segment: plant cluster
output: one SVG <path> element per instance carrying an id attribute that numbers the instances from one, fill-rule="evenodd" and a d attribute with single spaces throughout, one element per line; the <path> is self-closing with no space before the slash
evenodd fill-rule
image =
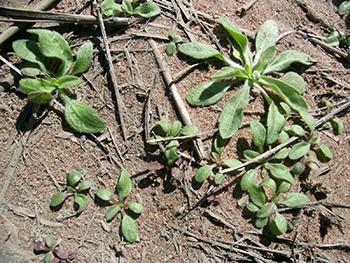
<path id="1" fill-rule="evenodd" d="M 55 241 L 52 236 L 47 236 L 45 240 L 45 242 L 41 241 L 36 242 L 34 248 L 34 252 L 37 253 L 45 253 L 44 259 L 44 263 L 63 263 L 73 261 L 76 257 L 77 256 L 76 252 L 69 252 L 59 247 L 59 242 L 55 242 Z"/>
<path id="2" fill-rule="evenodd" d="M 171 41 L 166 47 L 166 51 L 167 55 L 172 55 L 176 52 L 177 46 L 178 45 L 183 42 L 183 40 L 181 36 L 174 30 L 171 30 L 169 33 L 169 38 Z"/>
<path id="3" fill-rule="evenodd" d="M 161 10 L 158 5 L 152 2 L 146 2 L 138 0 L 104 0 L 101 5 L 101 10 L 104 15 L 109 17 L 112 16 L 120 16 L 125 14 L 130 15 L 137 15 L 146 18 L 151 18 L 156 16 L 160 14 Z"/>
<path id="4" fill-rule="evenodd" d="M 130 176 L 126 170 L 123 170 L 119 178 L 117 186 L 118 199 L 114 198 L 112 193 L 106 188 L 101 188 L 96 191 L 96 196 L 101 200 L 109 203 L 110 207 L 105 214 L 105 218 L 107 222 L 111 221 L 120 213 L 122 218 L 120 226 L 122 234 L 127 241 L 131 243 L 135 242 L 137 238 L 137 226 L 135 220 L 132 218 L 142 213 L 144 209 L 143 205 L 137 202 L 131 202 L 129 203 L 125 200 L 129 195 L 132 189 L 132 182 Z"/>
<path id="5" fill-rule="evenodd" d="M 152 144 L 158 144 L 157 140 L 167 138 L 166 144 L 161 146 L 164 148 L 164 153 L 167 160 L 167 164 L 170 166 L 174 164 L 180 157 L 180 155 L 178 152 L 178 148 L 180 144 L 177 136 L 190 136 L 194 135 L 198 132 L 198 128 L 194 125 L 185 125 L 183 128 L 180 121 L 175 121 L 173 124 L 165 120 L 159 120 L 156 124 L 153 130 L 156 135 L 147 143 Z"/>
<path id="6" fill-rule="evenodd" d="M 326 43 L 331 46 L 336 47 L 342 47 L 346 48 L 347 51 L 349 51 L 350 44 L 350 40 L 349 35 L 343 33 L 336 30 L 334 32 L 333 30 L 325 40 L 325 44 Z"/>
<path id="7" fill-rule="evenodd" d="M 81 174 L 75 170 L 71 170 L 67 176 L 67 186 L 65 190 L 57 193 L 52 196 L 50 204 L 51 208 L 56 208 L 62 206 L 65 201 L 70 197 L 74 197 L 74 201 L 76 208 L 76 214 L 79 214 L 85 210 L 88 204 L 88 199 L 87 194 L 92 185 L 91 181 L 83 180 Z"/>
<path id="8" fill-rule="evenodd" d="M 29 101 L 39 104 L 47 104 L 55 98 L 56 92 L 63 101 L 65 107 L 64 111 L 66 119 L 71 128 L 81 133 L 96 133 L 102 131 L 105 126 L 104 121 L 87 105 L 71 98 L 68 89 L 78 85 L 83 81 L 75 75 L 85 72 L 90 66 L 92 62 L 93 52 L 93 47 L 91 42 L 87 42 L 80 47 L 76 55 L 76 60 L 73 62 L 73 55 L 68 43 L 59 33 L 53 31 L 42 29 L 30 29 L 28 32 L 38 36 L 38 42 L 31 40 L 18 40 L 13 43 L 13 49 L 17 55 L 28 62 L 21 71 L 23 75 L 30 77 L 20 79 L 20 91 L 27 95 Z"/>

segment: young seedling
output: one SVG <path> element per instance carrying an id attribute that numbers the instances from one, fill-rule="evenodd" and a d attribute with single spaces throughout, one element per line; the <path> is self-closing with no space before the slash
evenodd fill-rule
<path id="1" fill-rule="evenodd" d="M 137 15 L 146 18 L 151 18 L 156 16 L 161 13 L 161 9 L 155 3 L 151 2 L 140 3 L 140 0 L 104 0 L 101 5 L 101 9 L 102 13 L 106 16 L 121 16 L 125 14 L 130 15 Z"/>
<path id="2" fill-rule="evenodd" d="M 223 140 L 231 138 L 242 125 L 243 115 L 243 111 L 249 101 L 249 95 L 253 88 L 257 90 L 269 105 L 273 104 L 279 106 L 281 100 L 292 109 L 300 114 L 301 117 L 309 127 L 312 132 L 315 127 L 314 120 L 308 112 L 308 106 L 302 95 L 306 89 L 306 85 L 301 76 L 294 72 L 287 72 L 282 78 L 278 79 L 269 75 L 272 73 L 286 71 L 293 63 L 308 65 L 312 64 L 308 55 L 298 51 L 292 50 L 285 51 L 274 59 L 276 51 L 276 43 L 278 39 L 278 31 L 277 24 L 272 20 L 266 21 L 261 27 L 257 34 L 255 41 L 255 52 L 250 51 L 248 38 L 234 25 L 224 18 L 220 18 L 220 25 L 225 29 L 229 36 L 228 40 L 232 53 L 233 60 L 222 54 L 213 47 L 209 45 L 196 42 L 185 43 L 179 46 L 180 52 L 195 59 L 203 60 L 213 58 L 217 58 L 227 65 L 212 76 L 212 81 L 203 84 L 190 91 L 186 98 L 190 105 L 195 106 L 207 106 L 217 103 L 233 85 L 233 80 L 242 80 L 244 83 L 242 88 L 227 102 L 222 111 L 219 118 L 219 135 Z"/>
<path id="3" fill-rule="evenodd" d="M 47 236 L 44 242 L 43 241 L 39 241 L 35 243 L 34 250 L 35 253 L 45 253 L 44 260 L 43 258 L 44 263 L 63 263 L 72 261 L 76 258 L 77 254 L 76 252 L 69 252 L 59 247 L 59 242 L 55 242 L 52 236 Z"/>
<path id="4" fill-rule="evenodd" d="M 175 30 L 171 30 L 169 33 L 169 37 L 171 41 L 171 43 L 167 44 L 166 49 L 166 53 L 169 55 L 173 55 L 175 53 L 177 46 L 178 45 L 183 42 L 182 38 Z"/>
<path id="5" fill-rule="evenodd" d="M 350 43 L 350 39 L 349 35 L 342 33 L 338 31 L 332 31 L 329 36 L 325 39 L 325 43 L 326 43 L 331 46 L 336 47 L 344 47 L 348 53 L 349 51 Z"/>
<path id="6" fill-rule="evenodd" d="M 27 32 L 38 36 L 38 42 L 30 40 L 18 40 L 13 43 L 13 48 L 16 54 L 24 60 L 29 61 L 21 71 L 22 74 L 32 78 L 24 78 L 20 80 L 20 91 L 27 95 L 29 101 L 39 104 L 47 104 L 55 98 L 55 94 L 58 93 L 59 97 L 63 100 L 65 108 L 64 113 L 67 121 L 71 128 L 81 133 L 96 133 L 102 131 L 105 126 L 104 121 L 96 114 L 92 108 L 85 104 L 76 100 L 71 99 L 69 94 L 68 89 L 78 85 L 83 81 L 75 75 L 85 72 L 92 64 L 93 50 L 92 42 L 87 42 L 80 47 L 77 53 L 75 62 L 73 64 L 73 55 L 67 41 L 58 33 L 53 31 L 42 29 L 31 29 Z"/>
<path id="7" fill-rule="evenodd" d="M 84 211 L 88 204 L 88 199 L 87 194 L 92 185 L 90 181 L 86 180 L 83 180 L 81 174 L 75 170 L 71 170 L 67 176 L 67 187 L 64 191 L 54 194 L 49 205 L 53 208 L 60 207 L 70 196 L 74 197 L 74 201 L 76 208 L 76 213 L 77 215 Z"/>
<path id="8" fill-rule="evenodd" d="M 137 238 L 137 226 L 135 221 L 132 216 L 141 214 L 144 209 L 143 205 L 137 202 L 133 202 L 127 203 L 125 199 L 128 197 L 132 189 L 132 182 L 130 176 L 126 170 L 123 170 L 119 178 L 117 186 L 118 199 L 114 199 L 113 194 L 109 190 L 105 188 L 101 188 L 96 191 L 96 196 L 103 201 L 107 202 L 111 205 L 105 214 L 105 218 L 107 222 L 112 221 L 117 215 L 120 211 L 122 219 L 120 226 L 122 234 L 127 241 L 131 243 L 135 242 Z"/>
<path id="9" fill-rule="evenodd" d="M 166 120 L 162 120 L 157 122 L 153 130 L 156 136 L 147 142 L 150 144 L 159 144 L 157 140 L 162 139 L 167 139 L 162 147 L 164 151 L 168 166 L 172 165 L 180 158 L 180 154 L 178 152 L 178 148 L 180 144 L 177 136 L 190 136 L 194 135 L 198 132 L 198 128 L 194 125 L 187 125 L 183 127 L 180 121 L 176 121 L 172 124 Z M 159 140 L 163 143 L 165 141 Z"/>

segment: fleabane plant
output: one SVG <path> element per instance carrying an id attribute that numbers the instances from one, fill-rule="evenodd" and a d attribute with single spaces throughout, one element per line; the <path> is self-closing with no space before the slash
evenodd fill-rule
<path id="1" fill-rule="evenodd" d="M 29 101 L 39 104 L 47 104 L 55 98 L 54 94 L 57 93 L 64 102 L 65 109 L 64 111 L 66 119 L 71 128 L 81 133 L 96 133 L 102 131 L 105 126 L 104 122 L 94 111 L 90 106 L 76 100 L 70 98 L 67 88 L 72 88 L 80 84 L 82 81 L 77 75 L 88 70 L 92 63 L 93 53 L 93 46 L 90 41 L 82 45 L 77 52 L 75 61 L 71 50 L 67 41 L 59 33 L 44 29 L 32 29 L 27 31 L 38 36 L 38 41 L 26 40 L 18 40 L 13 43 L 13 49 L 17 55 L 28 62 L 21 71 L 23 75 L 31 78 L 22 78 L 20 81 L 20 91 L 27 95 Z"/>
<path id="2" fill-rule="evenodd" d="M 224 55 L 210 45 L 196 42 L 185 43 L 179 46 L 179 52 L 198 60 L 203 60 L 212 58 L 216 58 L 224 62 L 227 65 L 223 67 L 211 77 L 212 81 L 207 82 L 191 90 L 186 98 L 189 104 L 193 106 L 207 106 L 217 103 L 233 85 L 233 80 L 243 80 L 243 86 L 228 100 L 221 113 L 219 119 L 219 136 L 223 139 L 230 139 L 242 125 L 244 108 L 248 105 L 250 92 L 254 89 L 261 93 L 263 97 L 269 105 L 275 104 L 279 106 L 281 101 L 298 113 L 312 132 L 315 127 L 314 120 L 308 112 L 308 106 L 303 96 L 306 89 L 306 85 L 301 76 L 294 72 L 288 72 L 279 79 L 271 76 L 270 73 L 280 72 L 284 72 L 294 63 L 299 63 L 305 65 L 311 65 L 312 63 L 308 55 L 298 51 L 290 50 L 285 51 L 276 57 L 276 43 L 278 39 L 278 28 L 276 22 L 272 20 L 266 21 L 261 27 L 256 35 L 255 44 L 255 53 L 250 50 L 248 38 L 234 25 L 224 18 L 220 18 L 220 25 L 226 30 L 229 36 L 228 41 L 232 50 L 232 59 Z"/>

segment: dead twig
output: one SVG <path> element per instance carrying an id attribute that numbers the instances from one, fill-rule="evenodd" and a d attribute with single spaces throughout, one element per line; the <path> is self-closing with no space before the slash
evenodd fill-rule
<path id="1" fill-rule="evenodd" d="M 117 112 L 116 113 L 119 118 L 123 138 L 125 143 L 127 143 L 127 139 L 126 128 L 125 128 L 123 115 L 124 111 L 122 104 L 122 102 L 119 90 L 116 76 L 114 72 L 113 61 L 112 63 L 112 58 L 109 47 L 108 40 L 104 24 L 102 17 L 101 11 L 99 9 L 97 10 L 98 16 L 99 24 L 104 44 L 106 58 L 108 63 L 110 77 L 113 85 L 115 98 L 116 102 L 116 108 Z"/>
<path id="2" fill-rule="evenodd" d="M 251 0 L 249 1 L 239 8 L 239 9 L 235 12 L 241 16 L 244 16 L 250 8 L 252 8 L 254 4 L 255 4 L 259 1 L 257 0 Z"/>
<path id="3" fill-rule="evenodd" d="M 192 125 L 192 122 L 186 108 L 184 103 L 177 89 L 175 84 L 172 83 L 172 78 L 170 72 L 165 64 L 154 40 L 150 39 L 149 43 L 152 48 L 155 57 L 158 65 L 162 74 L 164 81 L 166 85 L 169 90 L 177 110 L 182 120 L 185 125 Z M 202 160 L 206 158 L 206 154 L 203 148 L 203 144 L 201 140 L 197 138 L 197 139 L 193 141 L 194 147 L 199 160 Z"/>

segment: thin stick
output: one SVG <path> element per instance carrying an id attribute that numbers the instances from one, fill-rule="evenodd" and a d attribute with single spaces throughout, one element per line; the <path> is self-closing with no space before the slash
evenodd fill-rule
<path id="1" fill-rule="evenodd" d="M 161 55 L 154 40 L 150 39 L 148 41 L 151 46 L 157 62 L 159 66 L 165 82 L 169 90 L 175 105 L 179 113 L 182 120 L 185 125 L 193 125 L 189 115 L 184 103 L 180 95 L 177 90 L 176 85 L 172 82 L 172 78 L 170 73 L 167 67 L 164 63 Z M 206 157 L 206 153 L 203 149 L 203 142 L 198 138 L 193 141 L 194 147 L 200 161 Z"/>
<path id="2" fill-rule="evenodd" d="M 21 76 L 22 76 L 22 75 L 21 71 L 10 62 L 1 55 L 0 56 L 0 60 L 2 61 L 7 65 L 13 70 Z"/>
<path id="3" fill-rule="evenodd" d="M 237 13 L 241 16 L 245 15 L 250 8 L 252 8 L 253 5 L 259 1 L 257 0 L 250 0 L 250 1 L 246 3 L 237 10 Z"/>
<path id="4" fill-rule="evenodd" d="M 172 137 L 168 137 L 156 139 L 152 139 L 147 141 L 147 143 L 151 144 L 152 143 L 165 142 L 173 140 L 185 140 L 193 138 L 196 138 L 202 136 L 213 135 L 219 129 L 214 129 L 212 130 L 206 131 L 198 133 L 191 135 L 182 136 Z"/>
<path id="5" fill-rule="evenodd" d="M 102 15 L 99 9 L 97 10 L 98 16 L 99 24 L 101 32 L 103 39 L 105 49 L 105 53 L 108 63 L 109 68 L 109 72 L 113 86 L 115 95 L 116 105 L 117 110 L 116 114 L 118 114 L 123 138 L 126 144 L 127 140 L 126 130 L 125 128 L 123 116 L 124 108 L 123 110 L 122 102 L 117 82 L 117 79 L 113 69 L 114 69 L 113 65 L 112 58 L 109 47 L 108 40 L 103 20 Z"/>

